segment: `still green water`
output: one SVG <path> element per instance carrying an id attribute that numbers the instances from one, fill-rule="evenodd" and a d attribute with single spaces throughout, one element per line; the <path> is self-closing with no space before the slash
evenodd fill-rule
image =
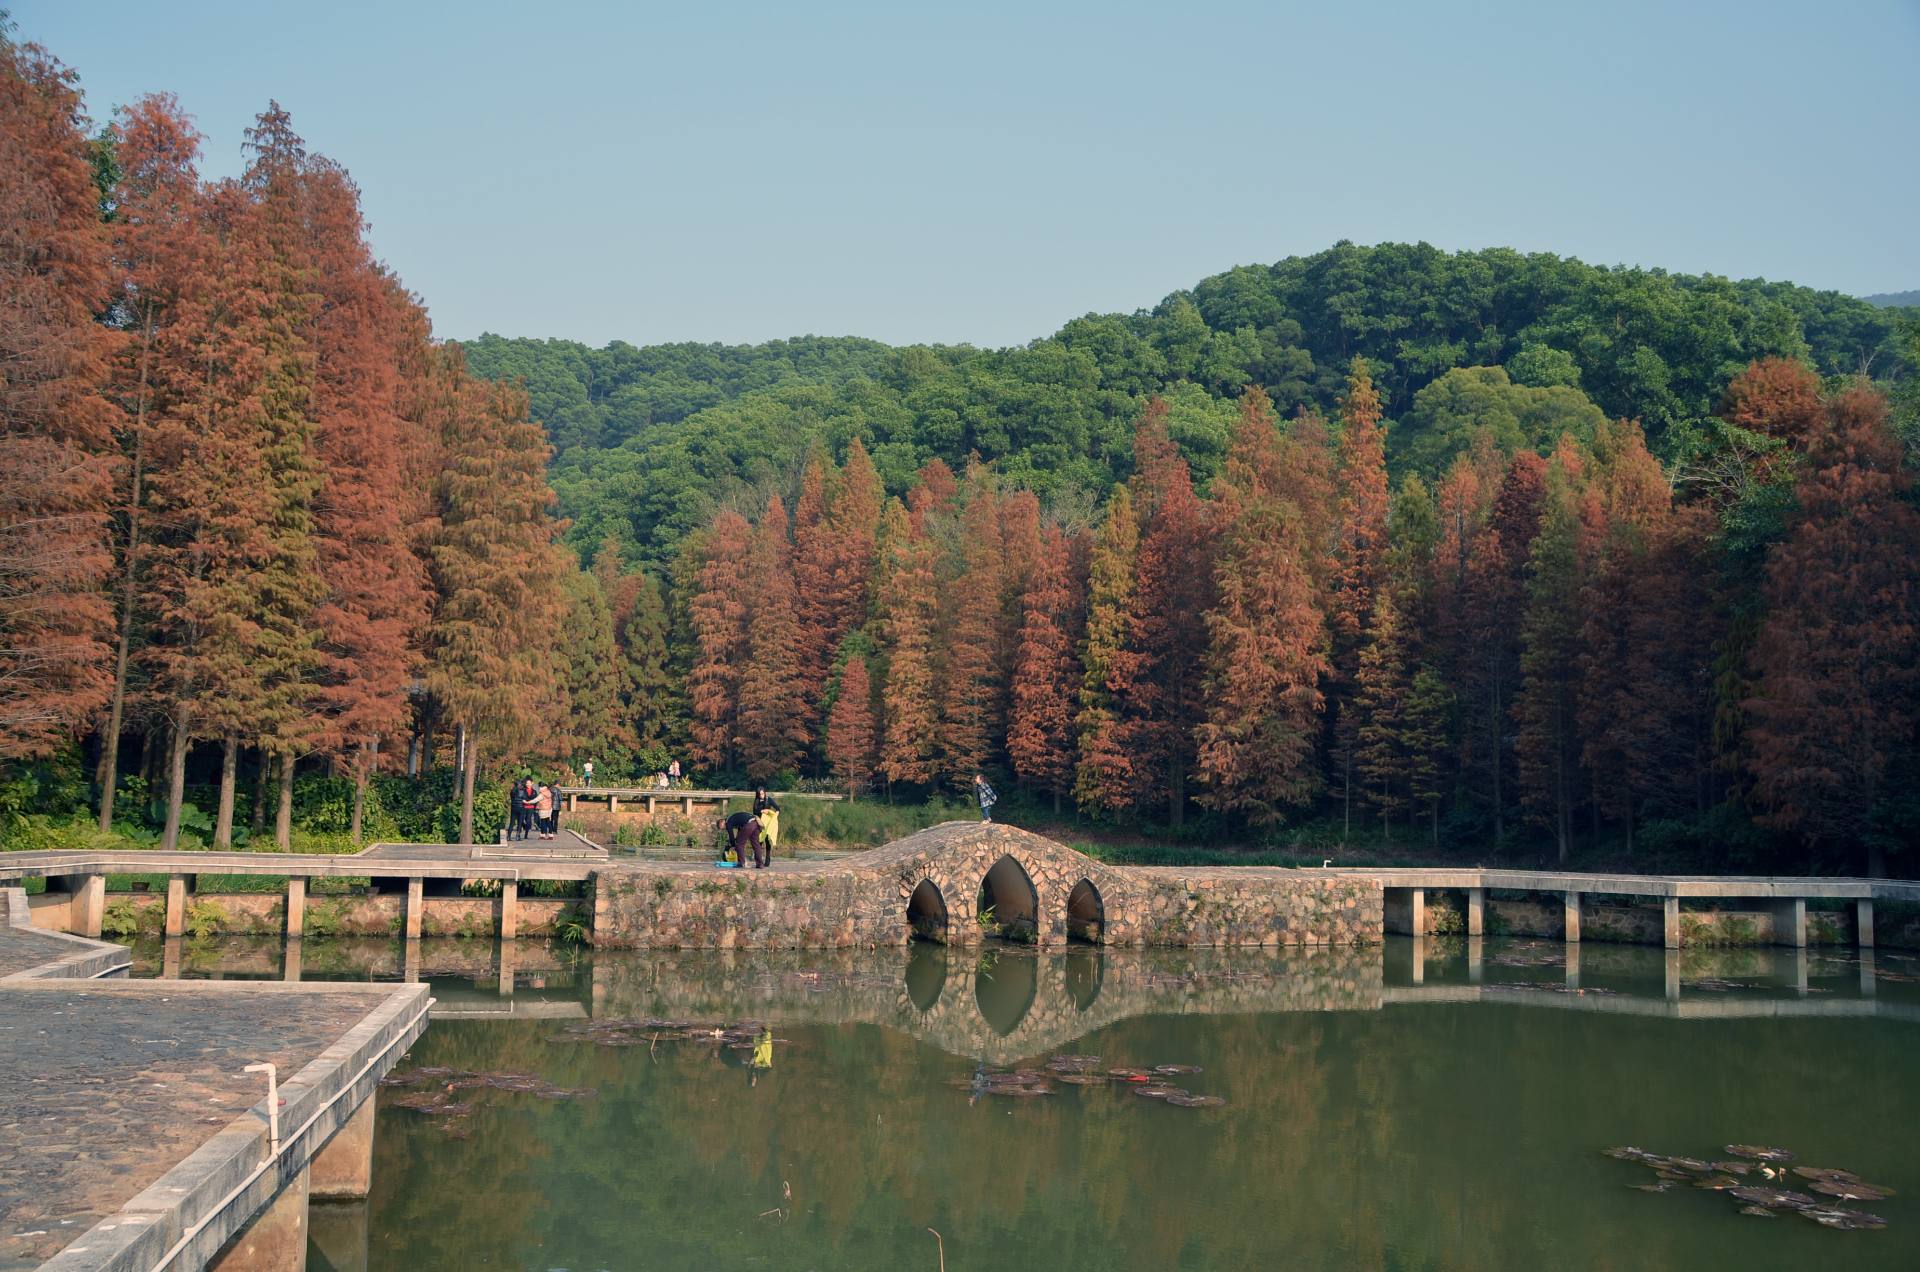
<path id="1" fill-rule="evenodd" d="M 1920 959 L 1902 953 L 1664 952 L 1588 944 L 1569 963 L 1558 943 L 1457 939 L 1318 953 L 952 952 L 933 946 L 868 954 L 564 954 L 532 946 L 513 951 L 505 974 L 486 945 L 432 942 L 412 955 L 441 1004 L 404 1066 L 527 1073 L 595 1096 L 556 1100 L 491 1090 L 461 1092 L 474 1111 L 456 1122 L 392 1105 L 399 1088 L 382 1090 L 372 1198 L 363 1206 L 315 1208 L 310 1269 L 939 1269 L 954 1269 L 1920 1267 L 1920 1180 L 1911 1141 L 1920 1119 Z M 1600 1155 L 1611 1144 L 1716 1159 L 1728 1143 L 1781 1145 L 1802 1163 L 1850 1169 L 1897 1195 L 1856 1206 L 1887 1218 L 1885 1231 L 1829 1232 L 1798 1216 L 1745 1217 L 1727 1195 L 1683 1186 L 1660 1196 L 1633 1190 L 1650 1172 Z M 1228 1100 L 1224 1108 L 1173 1108 L 1119 1086 L 1056 1086 L 1047 1097 L 977 1096 L 958 1086 L 980 1065 L 1033 1063 L 1059 1053 L 1098 1054 L 1104 1066 L 1200 1065 L 1174 1082 Z M 602 1046 L 609 1021 L 650 1017 L 709 1022 L 771 1021 L 772 1067 L 753 1069 L 750 1051 L 685 1040 Z M 399 976 L 400 946 L 311 942 L 301 955 L 303 976 Z M 224 947 L 185 958 L 187 974 L 285 975 L 278 949 Z"/>

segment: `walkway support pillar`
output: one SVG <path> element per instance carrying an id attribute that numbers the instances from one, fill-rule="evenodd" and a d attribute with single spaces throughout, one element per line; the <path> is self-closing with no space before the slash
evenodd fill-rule
<path id="1" fill-rule="evenodd" d="M 207 1266 L 214 1272 L 301 1272 L 305 1267 L 308 1232 L 308 1193 L 310 1169 L 303 1169 Z"/>
<path id="2" fill-rule="evenodd" d="M 315 1200 L 346 1200 L 364 1198 L 370 1193 L 372 1168 L 376 1101 L 370 1095 L 311 1160 L 309 1194 Z"/>
<path id="3" fill-rule="evenodd" d="M 503 880 L 501 894 L 500 927 L 500 940 L 516 940 L 518 921 L 518 880 Z"/>
<path id="4" fill-rule="evenodd" d="M 1486 890 L 1483 886 L 1467 889 L 1467 935 L 1472 936 L 1484 936 L 1484 926 Z"/>
<path id="5" fill-rule="evenodd" d="M 73 898 L 70 904 L 70 929 L 73 934 L 96 939 L 100 938 L 105 905 L 105 890 L 106 878 L 104 874 L 91 874 L 75 878 L 73 888 Z"/>
<path id="6" fill-rule="evenodd" d="M 1663 899 L 1663 946 L 1669 950 L 1678 950 L 1681 945 L 1680 903 L 1678 896 L 1668 896 Z"/>
<path id="7" fill-rule="evenodd" d="M 1857 944 L 1859 948 L 1872 949 L 1875 945 L 1874 921 L 1874 901 L 1869 898 L 1856 899 Z"/>
<path id="8" fill-rule="evenodd" d="M 424 880 L 420 877 L 411 877 L 407 882 L 404 935 L 406 939 L 415 940 L 421 936 L 424 901 Z"/>
<path id="9" fill-rule="evenodd" d="M 1575 891 L 1568 891 L 1564 894 L 1563 903 L 1564 940 L 1568 943 L 1579 943 L 1581 939 L 1582 893 Z"/>
<path id="10" fill-rule="evenodd" d="M 694 800 L 691 796 L 682 798 L 682 812 L 683 816 L 690 819 L 693 815 L 694 805 Z"/>
<path id="11" fill-rule="evenodd" d="M 285 906 L 286 934 L 289 939 L 302 938 L 304 930 L 304 914 L 307 885 L 307 879 L 299 877 L 288 877 Z"/>
<path id="12" fill-rule="evenodd" d="M 1776 900 L 1773 906 L 1774 944 L 1803 949 L 1806 945 L 1806 902 L 1804 897 Z"/>
<path id="13" fill-rule="evenodd" d="M 1425 905 L 1425 889 L 1416 888 L 1409 891 L 1409 923 L 1411 936 L 1424 937 L 1427 932 Z"/>
<path id="14" fill-rule="evenodd" d="M 170 937 L 181 936 L 184 932 L 186 907 L 188 903 L 187 883 L 185 874 L 174 873 L 170 876 L 167 885 L 164 935 Z"/>

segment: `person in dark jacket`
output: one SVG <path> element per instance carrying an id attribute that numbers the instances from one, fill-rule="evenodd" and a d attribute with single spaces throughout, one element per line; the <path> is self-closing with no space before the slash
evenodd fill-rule
<path id="1" fill-rule="evenodd" d="M 752 853 L 754 868 L 766 868 L 769 864 L 768 850 L 762 835 L 762 826 L 758 817 L 748 814 L 746 820 L 739 824 L 733 835 L 733 847 L 742 868 L 746 868 L 748 852 Z"/>
<path id="2" fill-rule="evenodd" d="M 509 800 L 509 813 L 505 837 L 510 841 L 524 836 L 526 809 L 522 782 L 517 779 L 510 785 Z"/>

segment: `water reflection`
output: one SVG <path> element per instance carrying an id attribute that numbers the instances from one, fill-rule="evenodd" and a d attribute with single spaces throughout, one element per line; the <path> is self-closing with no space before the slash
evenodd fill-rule
<path id="1" fill-rule="evenodd" d="M 1915 1019 L 1920 957 L 1893 952 L 1774 948 L 1668 951 L 1642 947 L 1483 937 L 1396 937 L 1379 946 L 1300 950 L 1127 950 L 1078 945 L 1051 954 L 1000 942 L 969 951 L 931 943 L 868 951 L 703 951 L 589 952 L 529 941 L 326 939 L 286 942 L 257 938 L 195 941 L 176 938 L 134 946 L 134 974 L 220 979 L 428 981 L 434 986 L 436 1017 L 622 1017 L 876 1024 L 972 1059 L 1006 1063 L 1042 1054 L 1119 1020 L 1142 1015 L 1372 1011 L 1441 1003 L 1497 1002 L 1533 1008 L 1692 1018 L 1875 1015 Z"/>

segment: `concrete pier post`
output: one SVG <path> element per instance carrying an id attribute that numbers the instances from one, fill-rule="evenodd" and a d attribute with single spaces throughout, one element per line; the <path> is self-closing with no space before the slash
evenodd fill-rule
<path id="1" fill-rule="evenodd" d="M 1773 906 L 1774 944 L 1804 949 L 1806 943 L 1806 900 L 1802 898 L 1776 900 Z"/>
<path id="2" fill-rule="evenodd" d="M 1664 963 L 1665 997 L 1669 1002 L 1678 1002 L 1680 998 L 1680 977 L 1681 955 L 1677 949 L 1669 948 L 1665 954 Z"/>
<path id="3" fill-rule="evenodd" d="M 1663 947 L 1669 950 L 1680 949 L 1681 941 L 1680 905 L 1678 896 L 1668 896 L 1663 899 Z"/>
<path id="4" fill-rule="evenodd" d="M 422 928 L 424 892 L 424 880 L 419 877 L 408 878 L 405 908 L 404 935 L 407 940 L 416 940 L 422 935 Z"/>
<path id="5" fill-rule="evenodd" d="M 1580 942 L 1581 936 L 1582 895 L 1577 891 L 1567 891 L 1563 897 L 1564 933 L 1564 941 L 1570 944 Z"/>
<path id="6" fill-rule="evenodd" d="M 518 914 L 518 880 L 503 880 L 502 885 L 500 905 L 500 940 L 511 941 L 517 938 Z"/>
<path id="7" fill-rule="evenodd" d="M 73 888 L 73 898 L 70 904 L 70 930 L 74 934 L 95 939 L 100 938 L 105 905 L 105 890 L 106 878 L 103 873 L 76 877 Z"/>
<path id="8" fill-rule="evenodd" d="M 1794 988 L 1797 993 L 1804 996 L 1809 992 L 1809 957 L 1805 945 L 1794 948 L 1789 957 L 1792 961 L 1790 973 Z"/>
<path id="9" fill-rule="evenodd" d="M 178 979 L 182 969 L 184 938 L 178 935 L 165 937 L 163 944 L 162 979 Z"/>
<path id="10" fill-rule="evenodd" d="M 684 817 L 692 818 L 694 809 L 694 802 L 693 798 L 689 796 L 682 799 L 682 813 Z"/>
<path id="11" fill-rule="evenodd" d="M 1467 935 L 1476 937 L 1484 935 L 1484 925 L 1486 894 L 1486 888 L 1475 887 L 1467 889 Z"/>
<path id="12" fill-rule="evenodd" d="M 610 814 L 617 814 L 619 809 L 619 800 L 617 796 L 609 795 L 609 810 Z"/>
<path id="13" fill-rule="evenodd" d="M 341 1126 L 313 1158 L 310 1164 L 309 1196 L 317 1200 L 344 1200 L 365 1198 L 370 1192 L 372 1168 L 376 1101 L 369 1095 L 345 1124 Z"/>
<path id="14" fill-rule="evenodd" d="M 303 961 L 304 941 L 299 939 L 290 939 L 285 942 L 283 957 L 283 981 L 293 983 L 301 981 L 303 977 Z"/>
<path id="15" fill-rule="evenodd" d="M 1873 899 L 1868 898 L 1856 899 L 1857 946 L 1862 949 L 1872 949 L 1875 945 L 1874 924 L 1875 920 Z"/>
<path id="16" fill-rule="evenodd" d="M 246 1227 L 241 1230 L 207 1266 L 213 1272 L 304 1272 L 307 1247 L 309 1169 L 303 1169 Z"/>
<path id="17" fill-rule="evenodd" d="M 403 941 L 402 978 L 405 983 L 417 983 L 421 980 L 420 963 L 420 941 L 416 938 Z"/>
<path id="18" fill-rule="evenodd" d="M 1425 905 L 1425 889 L 1416 888 L 1409 891 L 1409 920 L 1410 934 L 1417 938 L 1426 936 L 1427 932 Z"/>
<path id="19" fill-rule="evenodd" d="M 655 815 L 657 802 L 654 796 L 648 796 L 645 801 L 647 813 L 650 819 Z"/>
<path id="20" fill-rule="evenodd" d="M 1581 982 L 1581 951 L 1579 943 L 1570 943 L 1565 946 L 1564 957 L 1564 982 L 1567 990 L 1579 990 Z"/>
<path id="21" fill-rule="evenodd" d="M 569 793 L 567 797 L 567 803 L 566 807 L 568 814 L 577 811 L 577 795 L 573 793 Z"/>
<path id="22" fill-rule="evenodd" d="M 181 936 L 184 932 L 185 918 L 188 901 L 186 875 L 177 873 L 170 876 L 167 885 L 164 935 L 170 937 Z"/>
<path id="23" fill-rule="evenodd" d="M 289 877 L 287 885 L 285 907 L 286 935 L 289 939 L 298 940 L 304 935 L 304 912 L 306 897 L 307 879 L 299 877 Z"/>

